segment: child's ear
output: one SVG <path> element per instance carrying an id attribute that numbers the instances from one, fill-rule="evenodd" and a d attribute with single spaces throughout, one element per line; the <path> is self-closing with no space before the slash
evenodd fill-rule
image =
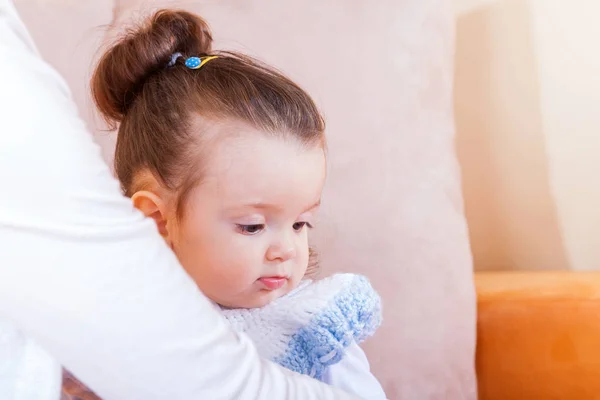
<path id="1" fill-rule="evenodd" d="M 153 218 L 161 235 L 165 240 L 169 241 L 169 235 L 167 226 L 166 203 L 157 195 L 149 191 L 137 191 L 132 197 L 133 205 L 147 217 Z"/>

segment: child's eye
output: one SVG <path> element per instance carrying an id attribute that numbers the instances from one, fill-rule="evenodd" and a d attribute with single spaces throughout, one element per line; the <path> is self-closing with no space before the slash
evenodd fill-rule
<path id="1" fill-rule="evenodd" d="M 249 235 L 253 235 L 258 233 L 264 230 L 264 224 L 243 225 L 239 224 L 238 223 L 237 227 L 239 231 L 243 234 Z"/>
<path id="2" fill-rule="evenodd" d="M 293 229 L 298 232 L 303 231 L 301 230 L 305 227 L 312 228 L 312 226 L 310 223 L 306 222 L 298 222 L 293 225 Z"/>

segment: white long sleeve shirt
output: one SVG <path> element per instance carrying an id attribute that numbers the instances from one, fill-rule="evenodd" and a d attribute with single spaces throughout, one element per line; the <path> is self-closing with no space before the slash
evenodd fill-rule
<path id="1" fill-rule="evenodd" d="M 104 399 L 345 399 L 351 397 L 308 378 L 288 373 L 273 364 L 260 360 L 252 344 L 245 336 L 234 334 L 182 269 L 174 256 L 160 238 L 152 222 L 143 218 L 119 192 L 119 188 L 77 113 L 65 83 L 54 70 L 40 59 L 10 0 L 0 0 L 0 399 L 58 399 L 59 365 L 64 365 Z"/>

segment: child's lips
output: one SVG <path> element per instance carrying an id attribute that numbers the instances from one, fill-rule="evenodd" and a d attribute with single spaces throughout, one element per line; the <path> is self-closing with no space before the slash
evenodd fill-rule
<path id="1" fill-rule="evenodd" d="M 258 279 L 258 280 L 266 289 L 270 290 L 274 290 L 282 288 L 286 283 L 288 279 L 289 278 L 278 276 L 274 276 L 270 277 L 263 277 Z"/>

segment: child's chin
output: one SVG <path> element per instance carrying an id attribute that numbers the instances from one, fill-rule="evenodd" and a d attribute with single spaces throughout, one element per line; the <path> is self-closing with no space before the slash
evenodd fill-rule
<path id="1" fill-rule="evenodd" d="M 262 290 L 258 291 L 252 299 L 248 299 L 248 301 L 241 305 L 237 306 L 237 308 L 259 308 L 263 307 L 267 305 L 278 298 L 282 297 L 290 291 L 289 287 L 285 287 L 280 289 L 270 291 Z"/>
<path id="2" fill-rule="evenodd" d="M 298 285 L 290 282 L 281 288 L 274 290 L 270 290 L 258 289 L 253 295 L 243 299 L 239 299 L 235 302 L 229 303 L 222 303 L 217 301 L 222 307 L 231 308 L 233 309 L 238 308 L 250 309 L 255 308 L 260 308 L 265 306 L 288 293 Z"/>

